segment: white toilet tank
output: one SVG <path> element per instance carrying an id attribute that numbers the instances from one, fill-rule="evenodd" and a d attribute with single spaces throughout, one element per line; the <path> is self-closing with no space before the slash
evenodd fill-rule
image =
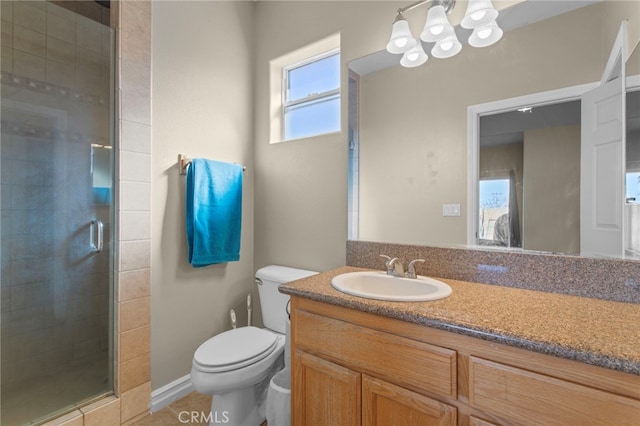
<path id="1" fill-rule="evenodd" d="M 262 268 L 257 271 L 255 276 L 258 287 L 263 322 L 265 327 L 281 334 L 285 334 L 287 317 L 286 306 L 290 296 L 278 292 L 278 285 L 293 281 L 317 274 L 318 272 L 275 265 L 271 265 Z"/>

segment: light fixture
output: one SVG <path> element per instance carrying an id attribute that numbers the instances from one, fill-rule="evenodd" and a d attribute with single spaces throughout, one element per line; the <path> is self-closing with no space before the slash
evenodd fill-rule
<path id="1" fill-rule="evenodd" d="M 449 22 L 447 18 L 444 6 L 440 4 L 433 6 L 429 9 L 423 32 L 421 33 L 420 38 L 426 42 L 436 42 L 448 37 L 454 33 L 454 29 Z"/>
<path id="2" fill-rule="evenodd" d="M 447 15 L 456 5 L 456 0 L 421 0 L 402 8 L 398 9 L 389 41 L 386 47 L 387 51 L 394 54 L 402 54 L 401 65 L 407 67 L 413 67 L 423 64 L 428 59 L 421 42 L 432 43 L 431 54 L 437 58 L 450 58 L 461 51 L 462 45 L 458 39 L 454 28 L 448 20 Z M 465 15 L 460 24 L 463 28 L 474 29 L 467 42 L 474 47 L 487 47 L 499 41 L 503 37 L 503 32 L 497 24 L 498 11 L 494 8 L 490 0 L 469 0 Z M 428 5 L 429 8 L 424 28 L 418 40 L 412 35 L 404 13 L 423 5 Z"/>
<path id="3" fill-rule="evenodd" d="M 408 51 L 404 53 L 402 57 L 400 62 L 403 67 L 414 67 L 419 66 L 423 64 L 428 60 L 428 56 L 424 51 L 421 43 L 418 42 L 415 47 Z"/>
<path id="4" fill-rule="evenodd" d="M 417 45 L 417 42 L 410 32 L 409 25 L 407 21 L 399 9 L 392 28 L 392 33 L 386 48 L 390 53 L 397 54 L 405 53 Z"/>
<path id="5" fill-rule="evenodd" d="M 469 38 L 469 44 L 474 47 L 486 47 L 491 45 L 495 43 L 501 39 L 503 35 L 503 30 L 499 27 L 497 25 L 494 20 L 488 23 L 488 24 L 474 29 L 472 34 Z"/>
<path id="6" fill-rule="evenodd" d="M 453 35 L 437 42 L 431 51 L 432 56 L 442 59 L 449 58 L 454 56 L 461 51 L 462 47 L 454 32 Z"/>
<path id="7" fill-rule="evenodd" d="M 495 20 L 498 15 L 498 11 L 493 6 L 491 0 L 469 0 L 465 15 L 461 22 L 461 27 L 469 29 L 473 29 L 484 26 Z"/>

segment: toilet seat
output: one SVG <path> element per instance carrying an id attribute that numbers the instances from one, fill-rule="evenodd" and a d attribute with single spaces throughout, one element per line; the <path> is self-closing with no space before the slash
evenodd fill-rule
<path id="1" fill-rule="evenodd" d="M 217 335 L 203 343 L 195 352 L 193 361 L 194 367 L 201 371 L 211 373 L 231 371 L 253 364 L 265 358 L 276 349 L 278 336 L 272 332 L 252 326 L 248 326 L 227 331 Z"/>

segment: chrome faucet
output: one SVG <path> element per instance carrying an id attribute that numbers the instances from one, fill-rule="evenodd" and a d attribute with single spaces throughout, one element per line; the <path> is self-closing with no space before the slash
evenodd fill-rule
<path id="1" fill-rule="evenodd" d="M 407 271 L 406 274 L 406 278 L 410 278 L 413 279 L 417 278 L 417 275 L 415 271 L 415 263 L 422 263 L 426 261 L 423 259 L 416 259 L 411 261 L 408 265 Z"/>
<path id="2" fill-rule="evenodd" d="M 386 255 L 381 255 L 379 256 L 385 259 L 385 265 L 387 269 L 387 275 L 395 276 L 400 277 L 404 277 L 404 269 L 402 264 L 396 256 L 396 258 L 392 258 Z"/>

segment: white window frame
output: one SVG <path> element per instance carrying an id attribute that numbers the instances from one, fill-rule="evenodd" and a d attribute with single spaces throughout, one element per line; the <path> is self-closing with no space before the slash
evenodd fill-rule
<path id="1" fill-rule="evenodd" d="M 286 119 L 286 113 L 288 108 L 300 105 L 313 103 L 319 100 L 328 99 L 336 96 L 340 97 L 342 80 L 339 66 L 338 72 L 339 74 L 339 84 L 338 88 L 320 93 L 311 93 L 304 97 L 293 101 L 289 101 L 289 84 L 288 77 L 290 71 L 294 70 L 335 55 L 340 55 L 340 48 L 336 48 L 318 55 L 313 56 L 295 64 L 283 67 L 282 72 L 282 101 L 281 116 L 282 116 L 281 129 L 282 141 L 295 140 L 296 138 L 289 139 L 285 137 Z M 334 132 L 324 132 L 306 136 L 313 137 Z M 338 128 L 336 132 L 341 131 Z"/>
<path id="2" fill-rule="evenodd" d="M 310 58 L 335 50 L 340 50 L 341 45 L 340 41 L 341 37 L 339 32 L 337 32 L 317 41 L 307 44 L 273 59 L 269 60 L 269 98 L 268 123 L 269 144 L 277 144 L 285 141 L 283 138 L 283 123 L 284 119 L 283 114 L 283 69 L 289 67 L 293 64 L 299 64 Z M 334 133 L 325 133 L 320 137 L 341 133 L 344 122 L 343 118 L 344 112 L 344 103 L 341 95 L 340 130 Z M 341 88 L 344 83 L 341 63 L 340 77 L 341 79 Z M 293 139 L 285 142 L 293 142 L 297 139 Z"/>

